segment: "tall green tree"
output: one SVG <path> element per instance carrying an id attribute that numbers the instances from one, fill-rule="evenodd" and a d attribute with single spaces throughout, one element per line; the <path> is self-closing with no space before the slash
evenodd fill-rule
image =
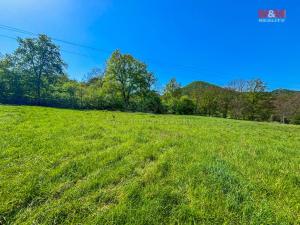
<path id="1" fill-rule="evenodd" d="M 181 94 L 181 85 L 177 82 L 176 78 L 173 78 L 166 84 L 163 94 L 165 98 L 180 98 Z"/>
<path id="2" fill-rule="evenodd" d="M 218 114 L 218 98 L 219 92 L 218 88 L 211 86 L 213 87 L 209 87 L 203 91 L 199 104 L 200 104 L 200 109 L 201 107 L 200 113 L 204 115 L 215 116 Z"/>
<path id="3" fill-rule="evenodd" d="M 128 54 L 123 54 L 118 50 L 116 50 L 108 61 L 104 79 L 104 83 L 108 84 L 109 86 L 113 86 L 115 90 L 119 92 L 123 102 L 124 106 L 128 109 L 131 100 L 135 95 L 139 96 L 143 96 L 147 94 L 150 90 L 155 81 L 155 79 L 152 73 L 148 72 L 146 64 L 139 61 L 132 56 Z"/>
<path id="4" fill-rule="evenodd" d="M 248 103 L 247 108 L 248 115 L 248 119 L 253 120 L 260 120 L 264 113 L 262 112 L 263 110 L 263 105 L 265 105 L 266 97 L 266 86 L 265 82 L 260 79 L 252 79 L 247 82 L 247 87 L 246 98 Z"/>
<path id="5" fill-rule="evenodd" d="M 218 97 L 217 101 L 218 107 L 218 111 L 221 115 L 223 118 L 227 118 L 229 116 L 230 108 L 232 101 L 232 100 L 235 96 L 235 92 L 227 88 L 222 89 L 218 90 Z"/>
<path id="6" fill-rule="evenodd" d="M 300 93 L 295 93 L 281 92 L 276 95 L 273 101 L 275 115 L 277 118 L 278 116 L 281 123 L 285 123 L 288 122 L 293 121 L 293 118 L 297 117 L 297 119 L 300 115 Z"/>
<path id="7" fill-rule="evenodd" d="M 51 84 L 55 82 L 57 77 L 63 74 L 66 65 L 62 60 L 59 47 L 53 43 L 49 37 L 45 35 L 41 35 L 37 38 L 18 39 L 19 46 L 14 53 L 13 56 L 16 65 L 23 73 L 30 77 L 28 80 L 33 84 L 34 90 L 34 96 L 36 99 L 37 105 L 41 103 L 42 90 L 43 88 L 47 89 Z"/>
<path id="8" fill-rule="evenodd" d="M 164 89 L 162 99 L 166 109 L 168 113 L 177 113 L 179 101 L 182 94 L 181 89 L 181 85 L 177 82 L 176 78 L 172 78 L 166 85 Z"/>

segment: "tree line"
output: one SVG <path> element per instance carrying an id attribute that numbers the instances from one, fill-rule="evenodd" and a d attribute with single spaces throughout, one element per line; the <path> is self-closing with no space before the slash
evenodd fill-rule
<path id="1" fill-rule="evenodd" d="M 154 88 L 156 81 L 154 74 L 149 71 L 146 64 L 127 54 L 123 54 L 118 50 L 114 51 L 108 60 L 104 70 L 94 69 L 89 73 L 83 81 L 73 80 L 69 78 L 65 72 L 67 65 L 62 59 L 59 48 L 47 35 L 41 35 L 37 38 L 18 39 L 19 45 L 13 53 L 0 57 L 0 103 L 7 104 L 39 105 L 44 106 L 80 109 L 97 109 L 178 114 L 201 115 L 248 120 L 263 121 L 276 121 L 284 123 L 300 124 L 300 93 L 284 90 L 267 92 L 266 84 L 261 79 L 243 80 L 234 80 L 225 88 L 202 82 L 195 82 L 183 88 L 174 78 L 170 80 L 162 92 Z"/>

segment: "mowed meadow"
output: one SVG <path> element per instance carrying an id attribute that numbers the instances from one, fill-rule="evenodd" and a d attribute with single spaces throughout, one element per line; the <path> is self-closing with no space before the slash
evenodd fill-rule
<path id="1" fill-rule="evenodd" d="M 99 111 L 85 111 L 23 106 L 0 106 L 0 224 L 230 224 L 300 224 L 300 126 L 261 123 L 195 116 L 156 115 L 148 114 Z"/>

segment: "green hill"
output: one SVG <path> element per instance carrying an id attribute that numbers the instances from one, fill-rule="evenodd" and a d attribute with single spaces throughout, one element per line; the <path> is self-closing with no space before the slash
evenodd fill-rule
<path id="1" fill-rule="evenodd" d="M 193 93 L 197 92 L 201 94 L 202 93 L 209 88 L 213 88 L 220 89 L 220 90 L 225 89 L 222 87 L 217 85 L 202 81 L 195 81 L 181 88 L 183 96 L 184 95 L 189 95 L 192 93 Z M 280 94 L 291 94 L 291 95 L 300 93 L 300 91 L 295 90 L 283 89 L 276 89 L 274 90 L 269 93 L 277 95 Z"/>
<path id="2" fill-rule="evenodd" d="M 230 224 L 299 224 L 300 192 L 300 127 L 268 123 L 260 123 L 191 116 L 158 115 L 99 111 L 79 111 L 37 107 L 0 106 L 0 224 Z"/>
<path id="3" fill-rule="evenodd" d="M 276 89 L 271 92 L 271 93 L 275 95 L 284 94 L 292 95 L 297 94 L 299 94 L 300 92 L 300 91 L 291 90 L 285 89 Z"/>
<path id="4" fill-rule="evenodd" d="M 216 85 L 207 82 L 201 81 L 195 81 L 181 88 L 182 94 L 185 95 L 191 95 L 196 92 L 200 94 L 202 93 L 209 88 L 214 88 L 221 89 L 223 88 Z"/>

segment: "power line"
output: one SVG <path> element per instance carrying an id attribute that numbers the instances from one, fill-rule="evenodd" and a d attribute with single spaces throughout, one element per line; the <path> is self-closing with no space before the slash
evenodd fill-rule
<path id="1" fill-rule="evenodd" d="M 18 40 L 16 37 L 7 36 L 7 35 L 0 34 L 1 37 L 4 37 L 9 39 Z"/>
<path id="2" fill-rule="evenodd" d="M 76 52 L 71 51 L 62 49 L 60 49 L 61 51 L 66 53 L 80 56 L 88 58 L 92 58 L 90 56 Z M 16 37 L 14 37 L 6 35 L 0 34 L 0 37 L 2 37 L 10 39 L 17 41 L 19 39 Z"/>
<path id="3" fill-rule="evenodd" d="M 96 51 L 102 52 L 111 53 L 111 51 L 106 50 L 90 46 L 77 43 L 61 39 L 53 37 L 51 37 L 52 40 L 66 44 L 71 45 L 78 47 L 85 48 Z M 39 36 L 39 34 L 26 30 L 21 29 L 13 27 L 0 24 L 0 29 L 11 31 L 24 34 L 35 36 Z"/>
<path id="4" fill-rule="evenodd" d="M 202 74 L 204 73 L 208 75 L 212 75 L 217 76 L 220 78 L 225 78 L 232 75 L 228 74 L 212 72 L 205 69 L 199 69 L 199 67 L 193 66 L 181 65 L 175 64 L 171 64 L 167 65 L 166 63 L 160 62 L 157 61 L 149 58 L 145 59 L 152 64 L 157 65 L 161 67 L 170 67 L 175 68 L 186 71 L 189 70 L 189 72 L 193 72 L 195 74 Z M 70 41 L 52 37 L 50 37 L 52 40 L 66 44 L 82 48 L 84 48 L 100 52 L 103 52 L 111 54 L 112 52 L 113 51 L 102 49 L 95 47 L 81 44 Z M 33 36 L 38 36 L 39 34 L 26 30 L 14 27 L 1 24 L 0 25 L 0 29 L 15 32 Z M 71 54 L 79 55 L 90 58 L 89 56 L 79 53 L 72 52 L 64 50 L 61 50 Z M 8 38 L 12 38 L 7 36 L 6 36 Z M 4 36 L 6 35 L 2 35 L 0 36 Z"/>

